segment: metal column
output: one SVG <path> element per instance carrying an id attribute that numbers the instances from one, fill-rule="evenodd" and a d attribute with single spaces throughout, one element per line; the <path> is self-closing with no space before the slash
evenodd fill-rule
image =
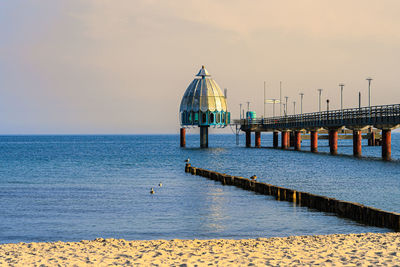
<path id="1" fill-rule="evenodd" d="M 180 131 L 180 147 L 185 147 L 186 145 L 186 141 L 185 134 L 186 130 L 185 128 L 181 128 Z"/>
<path id="2" fill-rule="evenodd" d="M 208 148 L 208 126 L 201 126 L 200 129 L 200 147 L 203 148 Z"/>

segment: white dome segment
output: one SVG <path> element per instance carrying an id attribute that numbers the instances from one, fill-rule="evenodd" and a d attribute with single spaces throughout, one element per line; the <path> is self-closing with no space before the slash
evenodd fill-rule
<path id="1" fill-rule="evenodd" d="M 211 78 L 207 70 L 206 70 L 203 65 L 197 75 L 200 78 L 195 78 L 186 90 L 181 102 L 180 108 L 181 118 L 181 125 L 227 125 L 230 119 L 227 110 L 226 98 L 225 97 L 217 83 Z"/>

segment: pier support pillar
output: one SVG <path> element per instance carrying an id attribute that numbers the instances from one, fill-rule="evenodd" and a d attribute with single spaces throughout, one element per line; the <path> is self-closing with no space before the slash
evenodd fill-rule
<path id="1" fill-rule="evenodd" d="M 391 159 L 391 130 L 389 129 L 383 129 L 382 132 L 382 156 L 383 160 L 388 161 L 392 160 Z"/>
<path id="2" fill-rule="evenodd" d="M 274 148 L 278 148 L 278 139 L 279 133 L 276 131 L 274 131 L 273 134 L 273 146 Z"/>
<path id="3" fill-rule="evenodd" d="M 371 131 L 369 137 L 368 142 L 368 146 L 375 146 L 375 132 Z"/>
<path id="4" fill-rule="evenodd" d="M 295 131 L 294 134 L 294 146 L 296 151 L 300 151 L 301 149 L 301 132 L 299 131 Z"/>
<path id="5" fill-rule="evenodd" d="M 246 147 L 251 147 L 251 131 L 246 131 Z"/>
<path id="6" fill-rule="evenodd" d="M 294 147 L 295 145 L 295 132 L 290 132 L 289 135 L 289 147 Z"/>
<path id="7" fill-rule="evenodd" d="M 208 148 L 208 126 L 201 126 L 200 129 L 200 147 L 203 148 Z"/>
<path id="8" fill-rule="evenodd" d="M 288 149 L 288 141 L 289 137 L 288 139 L 289 132 L 287 131 L 282 131 L 281 134 L 281 145 L 282 149 Z"/>
<path id="9" fill-rule="evenodd" d="M 185 147 L 186 145 L 186 138 L 185 136 L 186 130 L 185 128 L 181 128 L 180 131 L 180 147 Z"/>
<path id="10" fill-rule="evenodd" d="M 362 142 L 361 130 L 353 130 L 353 155 L 356 157 L 361 157 L 362 153 Z"/>
<path id="11" fill-rule="evenodd" d="M 255 132 L 255 146 L 256 148 L 260 148 L 261 146 L 261 132 Z"/>
<path id="12" fill-rule="evenodd" d="M 311 139 L 310 137 L 311 141 L 310 139 L 311 147 L 311 152 L 315 153 L 318 152 L 318 131 L 310 131 Z"/>
<path id="13" fill-rule="evenodd" d="M 330 154 L 333 155 L 337 155 L 338 141 L 338 130 L 334 129 L 335 130 L 330 129 L 332 130 L 329 130 L 329 136 Z"/>

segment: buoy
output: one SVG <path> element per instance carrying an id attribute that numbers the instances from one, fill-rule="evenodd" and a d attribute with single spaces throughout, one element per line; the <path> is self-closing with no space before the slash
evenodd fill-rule
<path id="1" fill-rule="evenodd" d="M 160 181 L 159 186 L 160 187 L 162 187 L 162 183 Z"/>
<path id="2" fill-rule="evenodd" d="M 150 194 L 154 194 L 155 192 L 153 188 L 151 188 Z"/>

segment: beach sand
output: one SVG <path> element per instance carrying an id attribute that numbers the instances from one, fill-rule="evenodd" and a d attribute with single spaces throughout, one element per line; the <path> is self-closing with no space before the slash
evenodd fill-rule
<path id="1" fill-rule="evenodd" d="M 367 265 L 373 265 L 400 266 L 400 233 L 386 233 L 382 234 L 367 233 L 363 234 L 343 234 L 312 236 L 298 236 L 278 238 L 266 238 L 235 240 L 220 239 L 210 240 L 177 240 L 127 241 L 120 239 L 105 239 L 99 238 L 93 241 L 69 242 L 34 243 L 0 244 L 0 266 L 55 266 L 59 265 L 76 266 L 136 265 L 181 266 L 197 266 L 212 265 L 227 266 L 248 265 L 279 265 L 283 266 L 298 265 Z"/>

